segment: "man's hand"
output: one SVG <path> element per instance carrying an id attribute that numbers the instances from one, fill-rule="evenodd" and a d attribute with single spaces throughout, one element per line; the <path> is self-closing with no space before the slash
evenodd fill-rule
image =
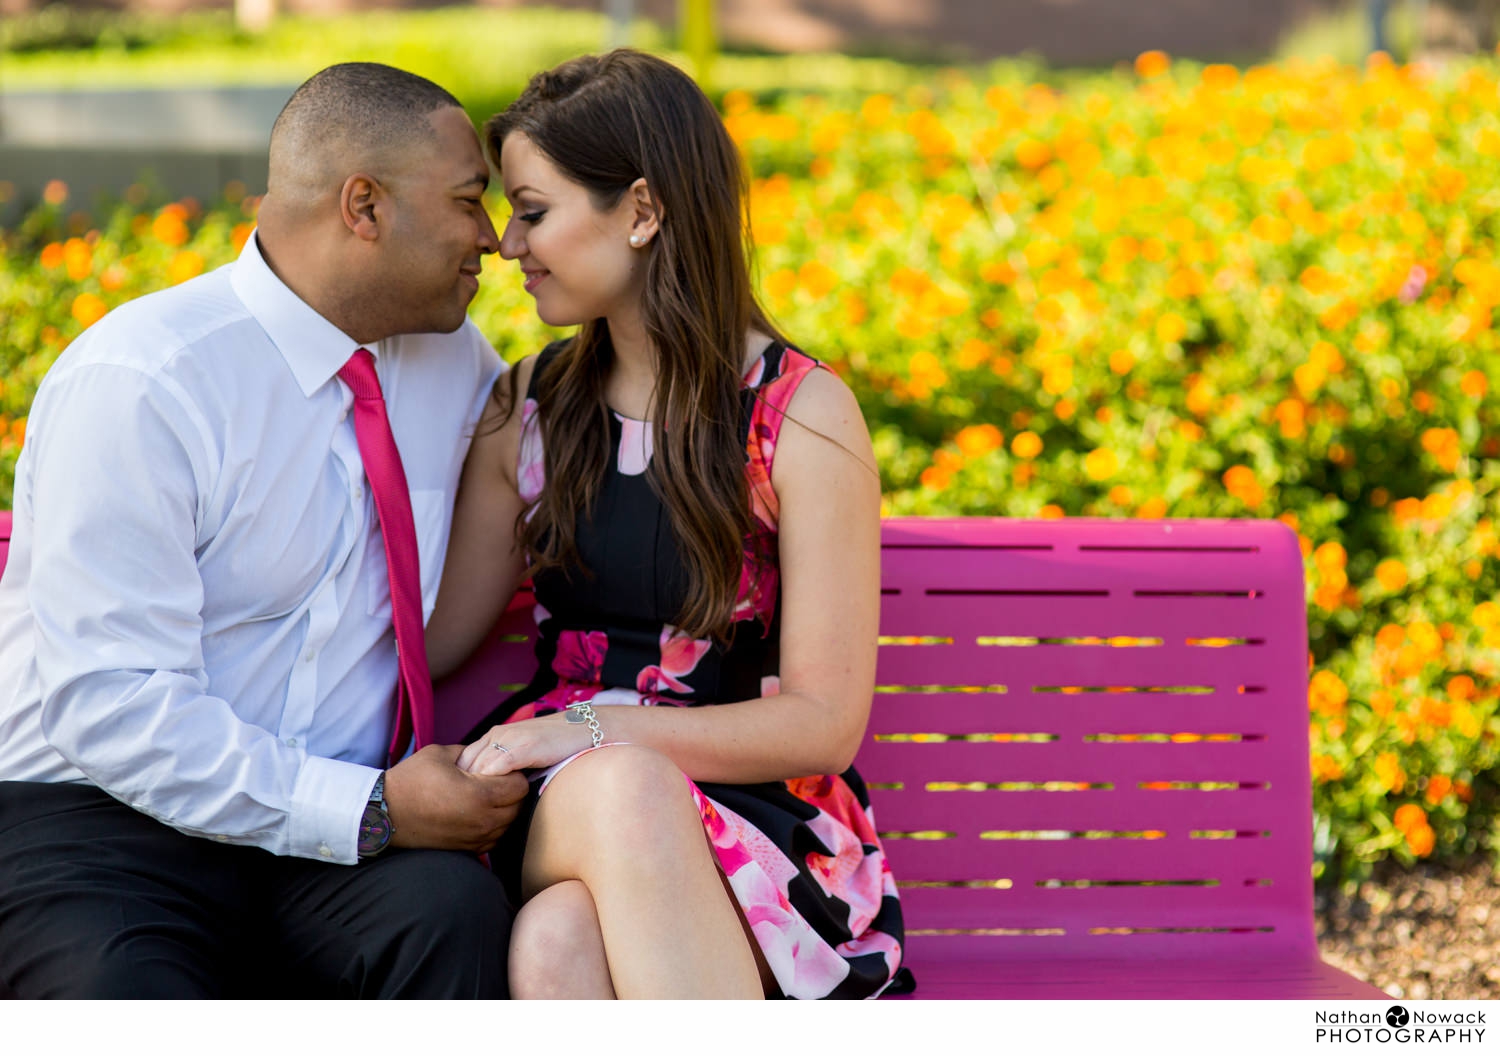
<path id="1" fill-rule="evenodd" d="M 521 774 L 487 775 L 465 773 L 456 766 L 463 747 L 429 745 L 387 770 L 384 791 L 387 809 L 395 829 L 391 844 L 397 847 L 488 851 L 515 819 L 519 804 L 527 793 L 527 782 Z"/>

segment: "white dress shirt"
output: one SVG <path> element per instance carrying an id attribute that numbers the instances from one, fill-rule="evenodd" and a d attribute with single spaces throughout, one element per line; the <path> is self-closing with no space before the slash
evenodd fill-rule
<path id="1" fill-rule="evenodd" d="M 359 345 L 298 298 L 270 271 L 251 237 L 238 261 L 180 286 L 122 305 L 88 330 L 58 359 L 38 390 L 16 472 L 13 537 L 0 588 L 0 780 L 93 783 L 131 806 L 185 833 L 301 857 L 354 863 L 359 819 L 390 742 L 397 667 L 385 556 L 356 441 L 349 390 L 335 375 Z M 366 346 L 372 350 L 409 486 L 420 553 L 424 617 L 433 607 L 451 522 L 451 504 L 472 430 L 502 362 L 471 321 L 452 334 L 404 335 Z"/>

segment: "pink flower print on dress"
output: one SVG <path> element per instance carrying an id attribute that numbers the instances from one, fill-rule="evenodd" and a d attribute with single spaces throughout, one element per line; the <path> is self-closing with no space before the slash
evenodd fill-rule
<path id="1" fill-rule="evenodd" d="M 659 694 L 667 691 L 691 696 L 694 690 L 680 679 L 684 676 L 690 675 L 712 646 L 708 640 L 692 639 L 678 633 L 677 628 L 669 624 L 664 626 L 659 641 L 661 665 L 649 665 L 638 673 L 636 689 L 643 694 Z"/>
<path id="2" fill-rule="evenodd" d="M 747 547 L 746 561 L 742 565 L 738 599 L 731 618 L 736 622 L 758 617 L 768 630 L 773 616 L 779 585 L 779 570 L 775 564 L 756 561 Z"/>
<path id="3" fill-rule="evenodd" d="M 568 630 L 560 632 L 552 668 L 559 678 L 572 681 L 599 683 L 608 646 L 608 635 L 602 631 L 585 632 Z"/>
<path id="4" fill-rule="evenodd" d="M 810 852 L 805 860 L 810 873 L 829 895 L 837 897 L 847 904 L 850 912 L 846 924 L 851 934 L 860 935 L 868 930 L 878 914 L 885 894 L 884 855 L 865 854 L 865 846 L 857 835 L 824 813 L 808 821 L 808 826 L 824 845 L 834 852 L 830 857 Z"/>
<path id="5" fill-rule="evenodd" d="M 740 869 L 752 863 L 752 858 L 748 850 L 739 840 L 737 830 L 730 827 L 714 803 L 710 800 L 689 780 L 690 785 L 714 852 L 726 876 L 732 875 Z"/>
<path id="6" fill-rule="evenodd" d="M 779 514 L 779 502 L 771 482 L 770 469 L 774 454 L 775 438 L 769 427 L 757 418 L 752 425 L 751 434 L 747 442 L 746 476 L 751 502 L 752 514 L 756 521 L 766 529 L 774 531 L 777 525 Z"/>
<path id="7" fill-rule="evenodd" d="M 879 837 L 870 816 L 860 804 L 849 785 L 839 777 L 827 775 L 787 780 L 786 784 L 789 791 L 798 798 L 817 808 L 835 822 L 849 831 L 864 845 L 879 846 Z"/>
<path id="8" fill-rule="evenodd" d="M 852 958 L 878 953 L 884 956 L 888 975 L 893 974 L 895 969 L 901 962 L 901 945 L 892 936 L 877 930 L 870 931 L 836 947 L 837 952 L 846 957 Z"/>
<path id="9" fill-rule="evenodd" d="M 849 974 L 849 966 L 791 906 L 787 893 L 789 881 L 796 876 L 796 869 L 771 841 L 733 811 L 716 804 L 689 782 L 716 855 L 738 903 L 744 910 L 746 921 L 784 995 L 804 999 L 827 997 Z"/>
<path id="10" fill-rule="evenodd" d="M 545 482 L 545 465 L 537 400 L 526 399 L 522 408 L 520 449 L 518 457 L 517 476 L 519 496 L 528 504 L 534 503 L 541 493 Z"/>

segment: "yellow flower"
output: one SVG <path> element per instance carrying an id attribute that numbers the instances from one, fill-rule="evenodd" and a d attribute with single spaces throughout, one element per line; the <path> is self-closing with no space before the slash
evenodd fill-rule
<path id="1" fill-rule="evenodd" d="M 1393 824 L 1399 831 L 1406 833 L 1414 828 L 1427 825 L 1427 814 L 1421 807 L 1415 804 L 1404 804 L 1395 811 L 1393 817 Z"/>
<path id="2" fill-rule="evenodd" d="M 179 206 L 169 205 L 162 210 L 152 222 L 151 229 L 153 236 L 165 244 L 171 246 L 180 246 L 186 243 L 190 236 L 185 219 L 185 212 Z"/>
<path id="3" fill-rule="evenodd" d="M 1348 689 L 1340 678 L 1331 671 L 1319 670 L 1311 677 L 1309 685 L 1309 708 L 1313 712 L 1330 716 L 1335 716 L 1343 712 L 1348 699 Z"/>
<path id="4" fill-rule="evenodd" d="M 78 295 L 73 301 L 71 308 L 71 314 L 85 329 L 104 316 L 108 310 L 103 300 L 93 293 L 86 292 Z"/>
<path id="5" fill-rule="evenodd" d="M 1226 491 L 1250 508 L 1258 507 L 1264 501 L 1264 492 L 1257 480 L 1253 471 L 1248 466 L 1236 465 L 1225 471 L 1222 478 Z"/>
<path id="6" fill-rule="evenodd" d="M 81 238 L 70 238 L 63 246 L 63 261 L 70 279 L 78 281 L 88 277 L 92 272 L 92 247 Z"/>
<path id="7" fill-rule="evenodd" d="M 178 284 L 202 274 L 207 263 L 201 254 L 191 250 L 184 250 L 174 256 L 168 268 L 168 279 L 173 284 Z"/>
<path id="8" fill-rule="evenodd" d="M 964 455 L 971 458 L 981 456 L 1003 445 L 1003 434 L 995 425 L 985 424 L 968 426 L 960 430 L 955 439 L 955 443 Z"/>
<path id="9" fill-rule="evenodd" d="M 1029 430 L 1018 433 L 1012 440 L 1011 451 L 1017 457 L 1025 459 L 1032 459 L 1038 456 L 1043 450 L 1043 442 L 1037 434 Z"/>
<path id="10" fill-rule="evenodd" d="M 1139 55 L 1134 64 L 1136 73 L 1144 79 L 1150 79 L 1161 76 L 1169 71 L 1171 67 L 1171 58 L 1165 53 L 1158 50 L 1150 50 Z"/>
<path id="11" fill-rule="evenodd" d="M 1401 792 L 1405 784 L 1405 774 L 1399 764 L 1397 756 L 1392 752 L 1384 752 L 1376 757 L 1373 768 L 1378 781 L 1389 791 L 1397 793 Z"/>
<path id="12" fill-rule="evenodd" d="M 1184 319 L 1178 314 L 1169 312 L 1159 318 L 1156 325 L 1156 336 L 1159 341 L 1165 344 L 1177 343 L 1187 334 L 1187 325 Z"/>
<path id="13" fill-rule="evenodd" d="M 1375 570 L 1375 576 L 1380 585 L 1387 591 L 1392 592 L 1401 590 L 1408 581 L 1408 573 L 1404 563 L 1396 559 L 1386 559 L 1378 564 Z"/>
<path id="14" fill-rule="evenodd" d="M 1113 476 L 1118 471 L 1118 458 L 1110 448 L 1099 448 L 1092 451 L 1085 457 L 1084 464 L 1085 472 L 1089 479 L 1096 482 L 1101 482 Z"/>

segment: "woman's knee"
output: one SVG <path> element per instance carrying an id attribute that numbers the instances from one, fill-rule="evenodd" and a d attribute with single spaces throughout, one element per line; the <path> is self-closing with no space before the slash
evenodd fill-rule
<path id="1" fill-rule="evenodd" d="M 685 775 L 660 752 L 634 745 L 617 745 L 585 755 L 560 772 L 541 797 L 530 832 L 523 872 L 523 885 L 529 892 L 566 878 L 615 884 L 657 875 L 664 869 L 680 869 L 706 848 L 702 822 Z"/>
<path id="2" fill-rule="evenodd" d="M 509 978 L 513 998 L 596 998 L 613 996 L 597 912 L 587 887 L 581 881 L 569 880 L 547 887 L 525 904 L 517 915 L 512 931 L 509 958 Z"/>
<path id="3" fill-rule="evenodd" d="M 662 821 L 693 816 L 688 779 L 674 763 L 659 751 L 639 745 L 613 745 L 581 757 L 558 774 L 547 792 L 559 801 L 567 800 L 572 812 L 584 816 L 590 827 L 606 834 L 646 833 L 659 832 Z"/>

